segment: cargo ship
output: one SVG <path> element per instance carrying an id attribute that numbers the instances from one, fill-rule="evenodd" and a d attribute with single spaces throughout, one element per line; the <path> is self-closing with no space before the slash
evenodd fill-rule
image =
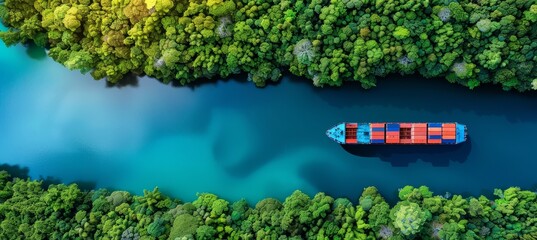
<path id="1" fill-rule="evenodd" d="M 416 145 L 420 144 L 425 145 L 451 145 L 461 143 L 467 141 L 467 130 L 466 125 L 460 124 L 456 122 L 448 123 L 341 123 L 326 131 L 326 135 L 331 139 L 340 144 L 401 144 Z"/>

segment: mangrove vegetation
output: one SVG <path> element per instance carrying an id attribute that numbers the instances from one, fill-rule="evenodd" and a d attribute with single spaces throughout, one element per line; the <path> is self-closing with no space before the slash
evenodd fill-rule
<path id="1" fill-rule="evenodd" d="M 48 55 L 68 68 L 90 73 L 96 79 L 106 79 L 114 84 L 128 74 L 147 75 L 168 83 L 174 81 L 183 85 L 199 79 L 227 77 L 242 72 L 249 74 L 247 79 L 263 87 L 267 81 L 278 81 L 284 71 L 309 79 L 317 86 L 339 86 L 345 81 L 358 81 L 365 89 L 376 85 L 376 79 L 393 73 L 404 74 L 419 74 L 427 78 L 442 77 L 453 83 L 459 83 L 472 89 L 484 83 L 499 84 L 503 89 L 523 91 L 537 88 L 537 0 L 314 0 L 310 1 L 296 0 L 73 0 L 4 0 L 0 5 L 0 17 L 9 29 L 0 35 L 6 45 L 31 42 L 49 49 Z"/>
<path id="2" fill-rule="evenodd" d="M 172 240 L 203 239 L 316 239 L 320 240 L 349 239 L 537 239 L 537 206 L 536 193 L 515 187 L 503 190 L 495 189 L 493 199 L 482 196 L 476 197 L 446 194 L 436 195 L 424 186 L 418 187 L 406 186 L 398 191 L 399 202 L 389 204 L 374 186 L 365 188 L 358 199 L 334 198 L 323 193 L 317 193 L 313 198 L 299 191 L 295 191 L 282 202 L 273 198 L 266 198 L 252 205 L 244 199 L 231 203 L 210 193 L 200 193 L 194 202 L 183 202 L 166 196 L 156 188 L 151 191 L 144 190 L 143 195 L 134 195 L 125 191 L 108 191 L 104 189 L 85 191 L 75 185 L 53 184 L 45 187 L 42 181 L 13 178 L 5 171 L 0 171 L 0 239 L 110 239 L 133 240 L 153 239 Z"/>

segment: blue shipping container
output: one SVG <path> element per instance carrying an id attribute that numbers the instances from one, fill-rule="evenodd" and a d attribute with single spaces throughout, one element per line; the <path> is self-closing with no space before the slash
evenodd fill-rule
<path id="1" fill-rule="evenodd" d="M 441 135 L 431 135 L 430 134 L 429 139 L 441 139 Z"/>
<path id="2" fill-rule="evenodd" d="M 384 130 L 384 128 L 372 128 L 372 131 L 377 132 L 383 132 Z"/>
<path id="3" fill-rule="evenodd" d="M 397 123 L 389 123 L 385 125 L 388 127 L 395 127 L 399 128 L 400 125 Z"/>
<path id="4" fill-rule="evenodd" d="M 454 139 L 443 139 L 442 142 L 442 144 L 455 144 L 456 142 L 456 140 Z"/>
<path id="5" fill-rule="evenodd" d="M 442 124 L 440 123 L 428 123 L 428 127 L 442 127 Z"/>
<path id="6" fill-rule="evenodd" d="M 384 143 L 384 140 L 382 139 L 372 139 L 371 142 L 372 143 L 374 144 L 379 143 Z"/>

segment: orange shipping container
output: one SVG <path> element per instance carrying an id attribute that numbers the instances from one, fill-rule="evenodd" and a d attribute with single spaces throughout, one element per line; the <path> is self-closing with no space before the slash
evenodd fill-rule
<path id="1" fill-rule="evenodd" d="M 425 139 L 428 137 L 426 136 L 413 136 L 412 139 Z"/>
<path id="2" fill-rule="evenodd" d="M 385 138 L 383 137 L 373 136 L 369 139 L 376 140 L 382 140 Z"/>
<path id="3" fill-rule="evenodd" d="M 383 137 L 384 133 L 385 132 L 371 132 L 371 135 L 382 135 Z"/>
<path id="4" fill-rule="evenodd" d="M 441 128 L 439 127 L 429 127 L 428 130 L 431 131 L 438 131 L 436 130 L 441 131 Z"/>
<path id="5" fill-rule="evenodd" d="M 443 132 L 442 136 L 443 135 L 451 135 L 449 136 L 453 135 L 453 136 L 457 134 L 454 132 Z"/>
<path id="6" fill-rule="evenodd" d="M 456 139 L 456 137 L 454 136 L 444 136 L 441 138 L 446 139 Z"/>
<path id="7" fill-rule="evenodd" d="M 412 127 L 412 124 L 408 123 L 401 123 L 400 126 L 402 128 L 408 128 Z"/>
<path id="8" fill-rule="evenodd" d="M 441 143 L 441 139 L 430 139 L 429 138 L 428 143 L 435 144 L 440 144 Z"/>
<path id="9" fill-rule="evenodd" d="M 410 139 L 402 139 L 401 138 L 400 143 L 406 143 L 404 144 L 412 143 L 412 140 Z"/>
<path id="10" fill-rule="evenodd" d="M 373 123 L 369 125 L 373 128 L 384 128 L 385 126 L 385 124 L 381 123 Z"/>
<path id="11" fill-rule="evenodd" d="M 414 123 L 413 126 L 416 127 L 427 127 L 427 124 L 425 123 Z"/>
<path id="12" fill-rule="evenodd" d="M 346 126 L 348 128 L 357 128 L 357 123 L 347 123 Z"/>
<path id="13" fill-rule="evenodd" d="M 443 126 L 441 127 L 451 127 L 455 128 L 456 124 L 452 123 L 445 123 L 441 125 Z"/>
<path id="14" fill-rule="evenodd" d="M 346 143 L 357 143 L 357 140 L 355 139 L 346 139 Z"/>
<path id="15" fill-rule="evenodd" d="M 427 140 L 423 139 L 413 139 L 412 142 L 415 143 L 427 143 Z"/>
<path id="16" fill-rule="evenodd" d="M 414 129 L 411 131 L 416 132 L 427 132 L 427 130 L 425 129 Z"/>

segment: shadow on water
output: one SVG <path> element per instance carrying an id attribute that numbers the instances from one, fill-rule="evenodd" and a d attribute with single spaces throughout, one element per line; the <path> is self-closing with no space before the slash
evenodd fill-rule
<path id="1" fill-rule="evenodd" d="M 26 179 L 30 178 L 29 171 L 29 167 L 23 167 L 16 165 L 2 164 L 0 167 L 0 171 L 5 171 L 9 173 L 11 177 L 11 180 L 15 178 Z M 60 179 L 55 177 L 49 176 L 43 177 L 45 176 L 39 176 L 36 180 L 44 182 L 42 184 L 43 188 L 47 188 L 53 184 L 59 184 L 63 183 Z M 92 190 L 96 188 L 96 182 L 90 181 L 74 181 L 69 183 L 65 183 L 67 185 L 74 183 L 78 185 L 81 190 Z"/>
<path id="2" fill-rule="evenodd" d="M 29 57 L 35 60 L 43 60 L 47 58 L 47 54 L 45 50 L 45 48 L 37 46 L 35 43 L 31 42 L 30 42 L 25 45 L 26 49 L 26 52 Z"/>
<path id="3" fill-rule="evenodd" d="M 0 171 L 4 171 L 8 172 L 11 176 L 13 178 L 18 178 L 25 179 L 29 177 L 29 168 L 27 167 L 22 167 L 18 165 L 15 165 L 3 164 L 1 165 L 0 166 Z"/>
<path id="4" fill-rule="evenodd" d="M 106 88 L 114 88 L 133 87 L 138 87 L 139 83 L 138 75 L 137 77 L 136 75 L 132 73 L 126 75 L 116 83 L 112 83 L 106 80 Z"/>
<path id="5" fill-rule="evenodd" d="M 405 167 L 420 160 L 430 163 L 434 166 L 443 167 L 449 166 L 450 161 L 462 163 L 466 161 L 471 150 L 472 145 L 471 138 L 468 138 L 465 143 L 454 145 L 341 145 L 347 152 L 360 157 L 367 157 L 378 158 L 383 161 L 391 163 L 392 166 Z"/>
<path id="6" fill-rule="evenodd" d="M 365 91 L 357 82 L 345 83 L 343 87 L 313 88 L 317 95 L 330 105 L 340 108 L 370 106 L 394 107 L 400 109 L 420 110 L 432 113 L 449 112 L 455 110 L 469 111 L 474 112 L 480 116 L 486 115 L 503 116 L 510 122 L 537 122 L 537 114 L 533 113 L 537 105 L 537 95 L 535 91 L 521 93 L 514 90 L 508 92 L 502 90 L 500 86 L 489 84 L 470 90 L 462 85 L 452 84 L 443 79 L 427 79 L 417 76 L 405 76 L 392 75 L 378 80 L 377 87 Z M 412 120 L 410 115 L 408 120 Z"/>

